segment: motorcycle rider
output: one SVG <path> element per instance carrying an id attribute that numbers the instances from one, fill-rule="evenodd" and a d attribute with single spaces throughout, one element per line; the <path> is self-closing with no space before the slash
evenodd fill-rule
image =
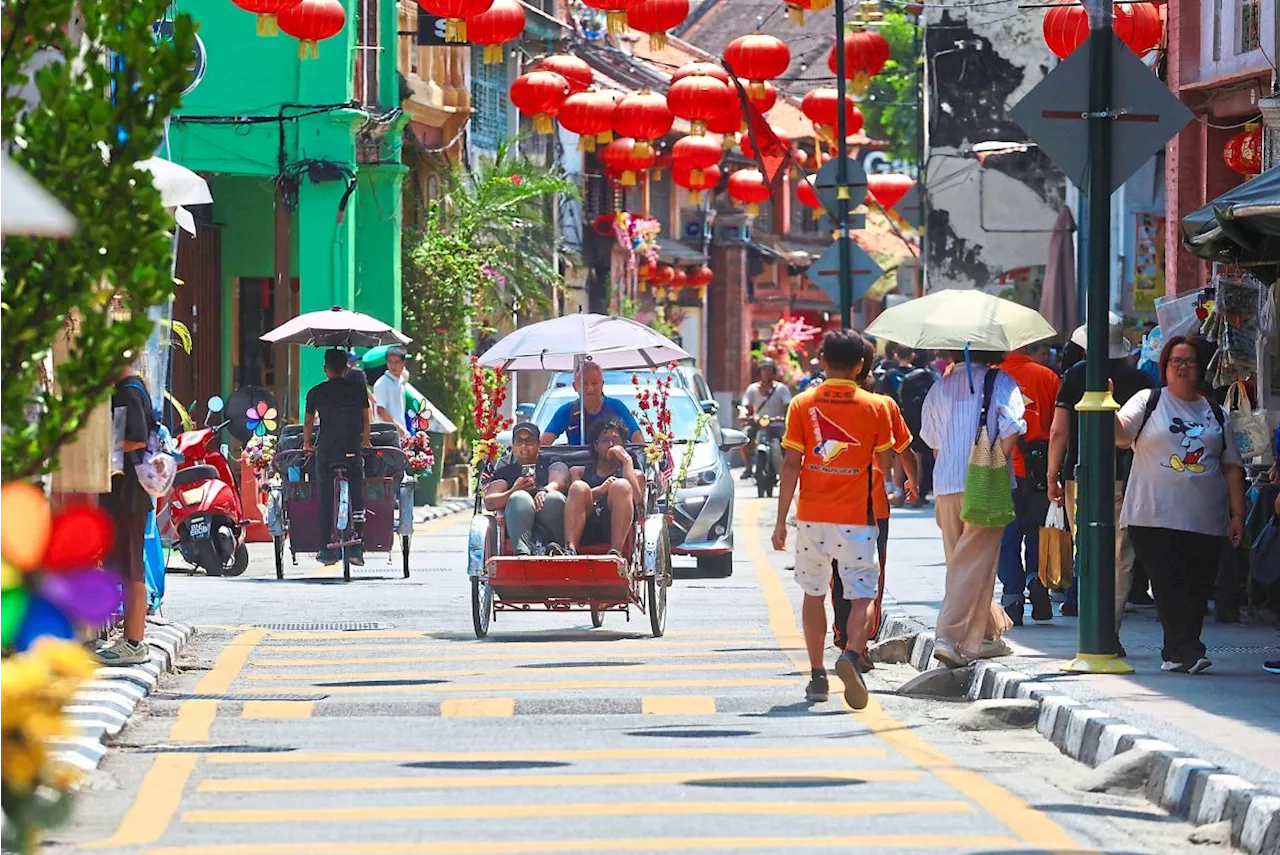
<path id="1" fill-rule="evenodd" d="M 316 456 L 316 476 L 319 492 L 320 529 L 325 544 L 316 557 L 324 564 L 335 564 L 341 556 L 327 545 L 333 529 L 334 513 L 334 481 L 331 470 L 338 464 L 346 464 L 353 526 L 358 536 L 363 534 L 364 506 L 364 470 L 362 449 L 371 448 L 371 412 L 366 388 L 347 377 L 347 358 L 344 350 L 326 350 L 324 357 L 324 372 L 327 379 L 309 390 L 306 397 L 303 439 L 303 454 Z M 363 551 L 359 545 L 351 550 L 351 564 L 363 565 Z M 317 415 L 322 426 L 318 443 L 312 443 Z"/>
<path id="2" fill-rule="evenodd" d="M 759 381 L 751 383 L 744 392 L 740 414 L 749 442 L 741 449 L 745 467 L 741 480 L 753 479 L 753 464 L 755 447 L 759 430 L 756 419 L 761 416 L 768 416 L 772 418 L 785 419 L 792 396 L 790 389 L 784 384 L 777 381 L 777 367 L 773 359 L 765 357 L 758 362 Z"/>

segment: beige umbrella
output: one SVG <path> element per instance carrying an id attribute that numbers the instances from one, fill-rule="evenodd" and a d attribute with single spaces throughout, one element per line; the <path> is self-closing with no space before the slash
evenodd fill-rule
<path id="1" fill-rule="evenodd" d="M 7 235 L 33 235 L 51 237 L 63 237 L 74 233 L 77 225 L 74 217 L 50 194 L 44 189 L 20 167 L 5 155 L 0 155 L 0 232 Z"/>
<path id="2" fill-rule="evenodd" d="M 945 350 L 962 350 L 967 346 L 973 349 L 1006 352 L 1056 336 L 1056 330 L 1037 311 L 981 291 L 956 289 L 938 291 L 888 309 L 876 318 L 865 330 L 868 334 L 914 348 Z"/>

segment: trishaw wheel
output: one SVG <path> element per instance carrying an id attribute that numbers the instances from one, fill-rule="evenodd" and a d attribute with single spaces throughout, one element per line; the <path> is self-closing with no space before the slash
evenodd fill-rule
<path id="1" fill-rule="evenodd" d="M 273 542 L 275 566 L 276 575 L 277 579 L 284 579 L 283 567 L 284 549 L 284 539 L 283 535 L 278 535 L 273 538 Z"/>
<path id="2" fill-rule="evenodd" d="M 604 618 L 603 612 L 599 609 L 593 607 L 590 612 L 591 621 L 593 628 L 598 628 L 602 627 Z"/>
<path id="3" fill-rule="evenodd" d="M 647 577 L 647 607 L 653 638 L 661 637 L 665 631 L 667 604 L 667 594 L 671 580 L 671 561 L 670 542 L 664 530 L 659 545 L 658 561 L 655 573 Z"/>
<path id="4" fill-rule="evenodd" d="M 410 560 L 411 535 L 402 535 L 401 539 L 403 559 L 403 578 L 406 579 L 410 578 L 410 568 L 409 564 Z"/>
<path id="5" fill-rule="evenodd" d="M 485 638 L 489 631 L 493 608 L 493 593 L 488 581 L 474 575 L 471 579 L 471 597 L 473 620 L 475 633 L 478 638 Z"/>

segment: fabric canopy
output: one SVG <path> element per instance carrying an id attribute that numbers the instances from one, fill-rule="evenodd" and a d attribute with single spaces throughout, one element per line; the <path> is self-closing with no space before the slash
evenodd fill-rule
<path id="1" fill-rule="evenodd" d="M 1224 194 L 1182 218 L 1183 244 L 1190 252 L 1207 260 L 1240 264 L 1280 264 L 1280 166 L 1276 166 Z"/>

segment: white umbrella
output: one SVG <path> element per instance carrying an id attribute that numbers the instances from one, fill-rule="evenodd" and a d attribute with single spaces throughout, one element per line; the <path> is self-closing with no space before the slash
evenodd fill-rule
<path id="1" fill-rule="evenodd" d="M 587 358 L 605 369 L 619 369 L 653 367 L 691 358 L 689 354 L 669 339 L 646 326 L 626 318 L 593 314 L 573 314 L 525 326 L 509 334 L 482 355 L 479 360 L 482 365 L 510 370 L 534 370 L 571 371 Z"/>
<path id="2" fill-rule="evenodd" d="M 72 234 L 76 228 L 76 220 L 63 206 L 20 167 L 6 156 L 0 155 L 0 183 L 3 189 L 0 195 L 0 233 L 14 235 L 18 234 L 60 237 Z"/>
<path id="3" fill-rule="evenodd" d="M 327 310 L 307 313 L 294 318 L 260 337 L 262 341 L 270 343 L 284 343 L 323 347 L 373 347 L 381 345 L 409 344 L 412 340 L 382 321 L 365 314 L 344 309 L 335 306 Z"/>
<path id="4" fill-rule="evenodd" d="M 974 349 L 1006 352 L 1057 336 L 1054 327 L 1035 310 L 981 291 L 955 289 L 938 291 L 888 309 L 876 318 L 865 330 L 868 334 L 911 347 L 926 349 L 961 350 L 968 346 Z"/>
<path id="5" fill-rule="evenodd" d="M 174 208 L 190 205 L 209 204 L 213 201 L 207 182 L 197 173 L 185 167 L 158 157 L 153 157 L 134 163 L 135 167 L 151 173 L 153 186 L 160 192 L 162 205 L 167 208 Z"/>

